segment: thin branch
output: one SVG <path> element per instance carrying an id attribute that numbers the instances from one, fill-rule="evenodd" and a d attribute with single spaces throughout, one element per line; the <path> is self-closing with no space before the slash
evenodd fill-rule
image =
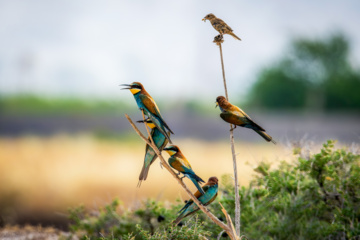
<path id="1" fill-rule="evenodd" d="M 240 219 L 241 215 L 240 201 L 239 188 L 239 184 L 237 170 L 237 163 L 235 149 L 233 129 L 230 123 L 230 136 L 231 148 L 233 159 L 234 180 L 235 190 L 235 222 L 236 232 L 239 237 L 240 235 L 240 231 L 241 223 Z"/>
<path id="2" fill-rule="evenodd" d="M 237 166 L 236 156 L 234 142 L 233 127 L 231 123 L 230 125 L 230 139 L 231 147 L 233 162 L 234 175 L 235 195 L 235 222 L 236 232 L 239 237 L 240 235 L 240 224 L 241 226 L 240 217 L 240 201 L 238 185 Z M 222 35 L 219 35 L 214 38 L 214 42 L 219 46 L 220 52 L 222 70 L 223 80 L 225 92 L 226 99 L 229 100 L 228 95 L 226 83 L 224 64 L 223 57 L 222 49 L 223 37 Z"/>
<path id="3" fill-rule="evenodd" d="M 143 135 L 136 126 L 131 119 L 126 113 L 125 116 L 130 123 L 137 134 L 151 147 L 152 147 L 155 152 L 165 168 L 169 171 L 178 182 L 185 190 L 190 197 L 197 205 L 212 221 L 223 229 L 225 230 L 232 240 L 237 240 L 238 238 L 232 228 L 222 222 L 215 216 L 204 206 L 200 203 L 200 202 L 192 193 L 187 187 L 185 184 L 171 168 L 165 160 L 161 154 L 161 153 L 158 148 Z M 149 131 L 147 128 L 147 132 L 149 133 Z M 145 121 L 144 114 L 143 116 L 143 117 Z"/>
<path id="4" fill-rule="evenodd" d="M 221 62 L 222 70 L 223 80 L 225 92 L 226 99 L 229 100 L 227 89 L 225 74 L 224 65 L 223 59 L 222 48 L 221 42 L 217 45 L 219 45 L 220 51 Z"/>
<path id="5" fill-rule="evenodd" d="M 221 209 L 226 218 L 229 228 L 230 227 L 233 233 L 235 230 L 233 226 L 232 221 L 230 216 L 227 212 L 226 210 L 220 202 L 219 203 L 222 208 L 223 209 Z"/>
<path id="6" fill-rule="evenodd" d="M 144 122 L 145 127 L 151 143 L 153 145 L 155 145 L 155 143 L 152 137 L 152 135 L 151 135 L 145 120 L 145 116 L 144 111 L 145 110 L 141 109 L 142 115 Z"/>
<path id="7" fill-rule="evenodd" d="M 225 230 L 221 231 L 218 235 L 217 240 L 221 240 L 219 239 L 223 236 L 221 235 L 226 231 Z"/>

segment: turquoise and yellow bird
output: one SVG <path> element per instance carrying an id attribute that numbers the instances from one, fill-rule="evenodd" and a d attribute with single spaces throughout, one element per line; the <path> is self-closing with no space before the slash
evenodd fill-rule
<path id="1" fill-rule="evenodd" d="M 140 110 L 144 110 L 145 113 L 151 120 L 163 135 L 168 139 L 170 143 L 172 143 L 170 139 L 169 134 L 167 134 L 166 129 L 171 133 L 174 134 L 163 119 L 160 113 L 160 111 L 158 107 L 153 99 L 147 92 L 141 83 L 137 82 L 133 82 L 132 84 L 122 84 L 122 86 L 126 86 L 126 88 L 121 88 L 124 89 L 129 89 L 133 95 Z"/>
<path id="2" fill-rule="evenodd" d="M 146 148 L 144 162 L 141 172 L 139 176 L 139 180 L 138 187 L 140 187 L 142 181 L 147 179 L 148 173 L 151 165 L 157 158 L 158 157 L 152 147 L 150 147 L 147 143 Z M 168 139 L 164 136 L 150 119 L 147 119 L 146 122 L 147 126 L 151 129 L 151 136 L 156 146 L 159 150 L 160 151 L 162 151 L 167 144 L 168 143 Z M 142 119 L 141 121 L 137 121 L 140 122 L 144 122 Z M 148 139 L 150 142 L 150 137 Z"/>
<path id="3" fill-rule="evenodd" d="M 200 183 L 204 182 L 200 177 L 196 175 L 194 171 L 192 169 L 190 164 L 180 150 L 177 145 L 172 145 L 163 149 L 171 156 L 168 160 L 169 165 L 184 175 L 184 177 L 188 177 L 194 184 L 199 191 L 203 194 L 204 194 L 204 192 L 199 184 Z"/>
<path id="4" fill-rule="evenodd" d="M 238 107 L 229 103 L 225 97 L 224 96 L 220 96 L 216 98 L 216 107 L 219 106 L 221 111 L 220 117 L 225 121 L 236 126 L 239 126 L 252 129 L 265 139 L 266 141 L 271 142 L 276 143 L 272 138 L 271 136 L 267 134 L 263 128 L 257 124 L 242 110 Z"/>
<path id="5" fill-rule="evenodd" d="M 218 192 L 218 181 L 217 177 L 210 177 L 208 181 L 202 188 L 202 189 L 205 193 L 206 194 L 201 194 L 198 190 L 194 195 L 204 206 L 206 206 L 213 202 L 217 196 Z M 176 220 L 174 222 L 175 225 L 179 224 L 182 219 L 194 213 L 199 210 L 199 207 L 194 203 L 192 199 L 191 198 L 179 212 L 180 213 Z"/>

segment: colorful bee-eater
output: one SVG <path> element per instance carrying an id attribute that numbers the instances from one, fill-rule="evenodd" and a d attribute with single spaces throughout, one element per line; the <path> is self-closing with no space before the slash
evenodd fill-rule
<path id="1" fill-rule="evenodd" d="M 150 147 L 147 143 L 146 148 L 146 150 L 143 167 L 139 176 L 139 180 L 138 187 L 140 187 L 142 181 L 147 179 L 148 174 L 150 167 L 150 166 L 157 158 L 158 157 L 152 147 Z M 167 138 L 164 136 L 150 119 L 147 119 L 146 122 L 147 126 L 152 129 L 151 130 L 151 136 L 156 146 L 159 150 L 160 151 L 162 151 L 167 144 L 168 142 Z M 137 121 L 140 122 L 144 122 L 143 120 L 141 121 Z M 148 139 L 150 142 L 150 137 Z"/>
<path id="2" fill-rule="evenodd" d="M 210 177 L 208 181 L 202 188 L 205 193 L 206 194 L 201 194 L 198 190 L 194 195 L 204 206 L 206 206 L 213 202 L 217 196 L 218 192 L 218 181 L 217 177 Z M 184 218 L 194 213 L 199 210 L 199 207 L 194 203 L 192 199 L 191 198 L 179 212 L 180 214 L 174 222 L 175 225 L 179 224 L 180 221 Z"/>
<path id="3" fill-rule="evenodd" d="M 144 110 L 145 113 L 151 120 L 156 126 L 163 135 L 168 139 L 170 143 L 172 143 L 169 136 L 166 132 L 166 129 L 168 129 L 170 133 L 174 134 L 163 119 L 160 113 L 160 111 L 158 107 L 153 99 L 147 92 L 141 83 L 137 82 L 133 82 L 132 84 L 122 84 L 122 86 L 126 86 L 127 87 L 122 89 L 129 89 L 133 95 L 140 110 Z"/>
<path id="4" fill-rule="evenodd" d="M 192 169 L 190 164 L 180 150 L 176 145 L 172 145 L 163 149 L 171 156 L 168 160 L 168 162 L 170 166 L 178 171 L 191 180 L 199 191 L 203 194 L 204 194 L 204 192 L 199 184 L 200 183 L 204 182 L 200 177 L 196 175 L 194 171 Z"/>
<path id="5" fill-rule="evenodd" d="M 221 19 L 216 17 L 214 14 L 211 13 L 207 15 L 202 19 L 205 23 L 207 19 L 208 20 L 210 21 L 214 29 L 218 31 L 221 35 L 226 34 L 228 34 L 232 36 L 236 39 L 241 41 L 241 39 L 234 34 L 232 29 Z"/>
<path id="6" fill-rule="evenodd" d="M 252 129 L 265 139 L 266 141 L 276 143 L 272 138 L 271 136 L 267 134 L 263 128 L 257 124 L 242 110 L 239 107 L 235 106 L 228 102 L 226 98 L 222 96 L 220 96 L 216 98 L 216 106 L 219 106 L 221 111 L 220 117 L 225 121 L 229 123 L 234 124 L 236 129 L 236 126 L 239 126 Z"/>

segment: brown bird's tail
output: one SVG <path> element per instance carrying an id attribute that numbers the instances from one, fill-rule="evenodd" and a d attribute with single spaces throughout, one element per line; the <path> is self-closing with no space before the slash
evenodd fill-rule
<path id="1" fill-rule="evenodd" d="M 241 41 L 241 39 L 232 32 L 228 33 L 236 39 Z"/>
<path id="2" fill-rule="evenodd" d="M 256 130 L 255 130 L 259 135 L 263 137 L 266 141 L 271 142 L 275 144 L 277 143 L 272 139 L 272 137 L 265 132 L 264 131 Z"/>
<path id="3" fill-rule="evenodd" d="M 139 177 L 139 181 L 137 187 L 140 187 L 141 185 L 141 183 L 142 181 L 147 179 L 147 177 L 150 167 L 150 166 L 149 164 L 146 168 L 145 165 L 146 164 L 144 164 L 140 174 Z"/>

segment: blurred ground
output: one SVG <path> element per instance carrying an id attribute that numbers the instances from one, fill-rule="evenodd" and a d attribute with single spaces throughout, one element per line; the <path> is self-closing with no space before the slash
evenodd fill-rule
<path id="1" fill-rule="evenodd" d="M 0 239 L 5 240 L 46 240 L 69 239 L 79 239 L 75 237 L 68 238 L 70 237 L 69 233 L 63 232 L 57 229 L 53 228 L 47 228 L 39 227 L 27 226 L 23 227 L 15 226 L 8 226 L 0 230 Z"/>
<path id="2" fill-rule="evenodd" d="M 102 206 L 117 197 L 124 203 L 123 207 L 136 207 L 139 202 L 146 198 L 154 198 L 163 201 L 173 201 L 177 198 L 187 198 L 186 193 L 181 190 L 176 182 L 165 169 L 161 169 L 158 160 L 153 164 L 147 181 L 143 182 L 141 188 L 136 187 L 144 155 L 145 145 L 141 140 L 131 141 L 100 140 L 88 135 L 56 135 L 58 136 L 46 137 L 27 136 L 18 138 L 6 137 L 0 137 L 0 182 L 5 184 L 0 184 L 0 211 L 3 223 L 37 224 L 54 225 L 66 228 L 66 216 L 68 207 L 75 207 L 82 203 L 91 208 Z M 189 139 L 175 140 L 173 141 L 180 146 L 183 152 L 191 163 L 195 172 L 205 180 L 212 176 L 220 176 L 233 173 L 233 168 L 230 147 L 228 141 L 209 142 Z M 238 156 L 240 184 L 244 185 L 248 184 L 254 172 L 252 170 L 260 161 L 267 160 L 275 163 L 284 159 L 290 160 L 292 155 L 289 147 L 265 143 L 257 144 L 250 144 L 237 141 L 236 146 Z M 192 183 L 185 179 L 190 188 L 195 191 Z M 169 156 L 164 153 L 165 160 Z"/>

